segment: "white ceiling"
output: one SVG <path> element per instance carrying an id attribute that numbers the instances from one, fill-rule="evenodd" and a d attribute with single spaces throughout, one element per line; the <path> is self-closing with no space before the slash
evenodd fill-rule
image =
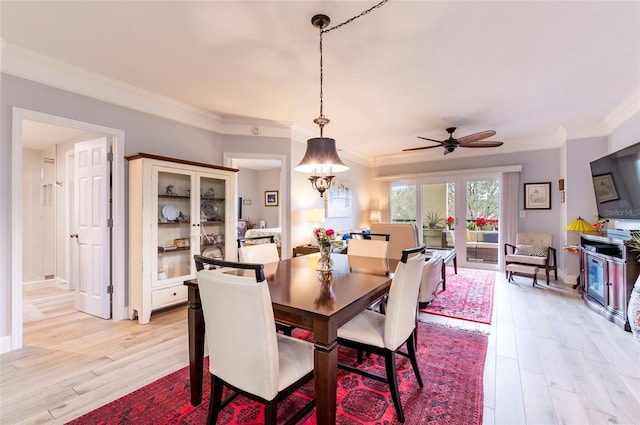
<path id="1" fill-rule="evenodd" d="M 343 27 L 324 35 L 324 115 L 332 121 L 324 130 L 344 151 L 369 159 L 399 154 L 402 149 L 430 144 L 416 137 L 446 139 L 445 127 L 458 126 L 457 137 L 493 128 L 498 134 L 490 139 L 505 141 L 502 147 L 491 149 L 460 149 L 446 157 L 526 150 L 557 146 L 560 133 L 603 127 L 603 120 L 640 88 L 640 1 L 409 1 L 391 0 L 388 4 Z M 222 116 L 242 117 L 298 124 L 317 134 L 319 129 L 311 122 L 319 113 L 319 34 L 309 21 L 317 12 L 329 15 L 335 26 L 376 3 L 372 1 L 147 1 L 43 2 L 1 1 L 1 37 L 8 45 L 17 46 Z M 441 148 L 421 152 L 441 159 Z"/>

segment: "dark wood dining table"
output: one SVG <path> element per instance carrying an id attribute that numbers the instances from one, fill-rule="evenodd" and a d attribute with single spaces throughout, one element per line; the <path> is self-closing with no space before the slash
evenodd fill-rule
<path id="1" fill-rule="evenodd" d="M 317 423 L 321 425 L 336 424 L 337 354 L 337 329 L 388 293 L 393 275 L 388 270 L 394 270 L 397 261 L 377 258 L 348 256 L 344 254 L 332 253 L 334 264 L 332 272 L 318 272 L 317 267 L 319 254 L 306 255 L 265 265 L 265 273 L 269 286 L 275 321 L 313 332 L 314 354 L 314 375 Z M 184 282 L 188 289 L 188 321 L 191 394 L 191 405 L 199 405 L 202 400 L 204 342 L 205 326 L 196 279 Z"/>

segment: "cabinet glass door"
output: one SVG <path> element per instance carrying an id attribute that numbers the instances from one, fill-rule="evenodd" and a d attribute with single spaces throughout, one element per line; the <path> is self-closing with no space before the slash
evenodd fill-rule
<path id="1" fill-rule="evenodd" d="M 192 207 L 191 197 L 192 173 L 182 173 L 165 169 L 159 169 L 157 175 L 157 233 L 156 231 L 158 249 L 156 277 L 155 281 L 159 285 L 170 282 L 165 281 L 183 279 L 191 274 L 192 242 L 192 227 L 191 223 Z"/>
<path id="2" fill-rule="evenodd" d="M 226 207 L 225 202 L 226 197 L 225 188 L 226 180 L 202 173 L 198 173 L 197 178 L 198 185 L 197 190 L 199 195 L 196 200 L 198 203 L 197 211 L 199 211 L 199 230 L 200 254 L 211 258 L 224 259 L 225 245 L 225 240 L 234 236 L 225 234 L 225 220 L 234 218 L 225 216 Z M 235 243 L 231 239 L 228 243 Z"/>

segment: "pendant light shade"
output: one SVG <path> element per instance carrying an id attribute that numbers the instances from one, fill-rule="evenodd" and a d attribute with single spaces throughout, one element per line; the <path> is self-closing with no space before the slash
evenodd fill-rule
<path id="1" fill-rule="evenodd" d="M 592 232 L 596 230 L 592 225 L 585 220 L 580 217 L 572 221 L 566 228 L 565 230 L 578 232 L 583 233 L 588 233 Z"/>
<path id="2" fill-rule="evenodd" d="M 342 161 L 338 155 L 336 148 L 335 140 L 331 138 L 320 137 L 307 140 L 307 147 L 306 152 L 302 160 L 295 168 L 296 171 L 321 175 L 345 171 L 349 169 Z"/>

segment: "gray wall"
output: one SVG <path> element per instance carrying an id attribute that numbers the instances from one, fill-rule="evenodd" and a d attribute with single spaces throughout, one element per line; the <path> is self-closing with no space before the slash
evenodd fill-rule
<path id="1" fill-rule="evenodd" d="M 4 189 L 0 196 L 0 337 L 10 336 L 11 298 L 11 264 L 10 239 L 12 223 L 10 221 L 11 199 L 11 162 L 12 106 L 122 130 L 125 132 L 125 153 L 144 152 L 190 160 L 215 164 L 222 164 L 223 147 L 227 146 L 223 137 L 216 133 L 101 101 L 2 73 L 0 79 L 0 184 Z"/>

